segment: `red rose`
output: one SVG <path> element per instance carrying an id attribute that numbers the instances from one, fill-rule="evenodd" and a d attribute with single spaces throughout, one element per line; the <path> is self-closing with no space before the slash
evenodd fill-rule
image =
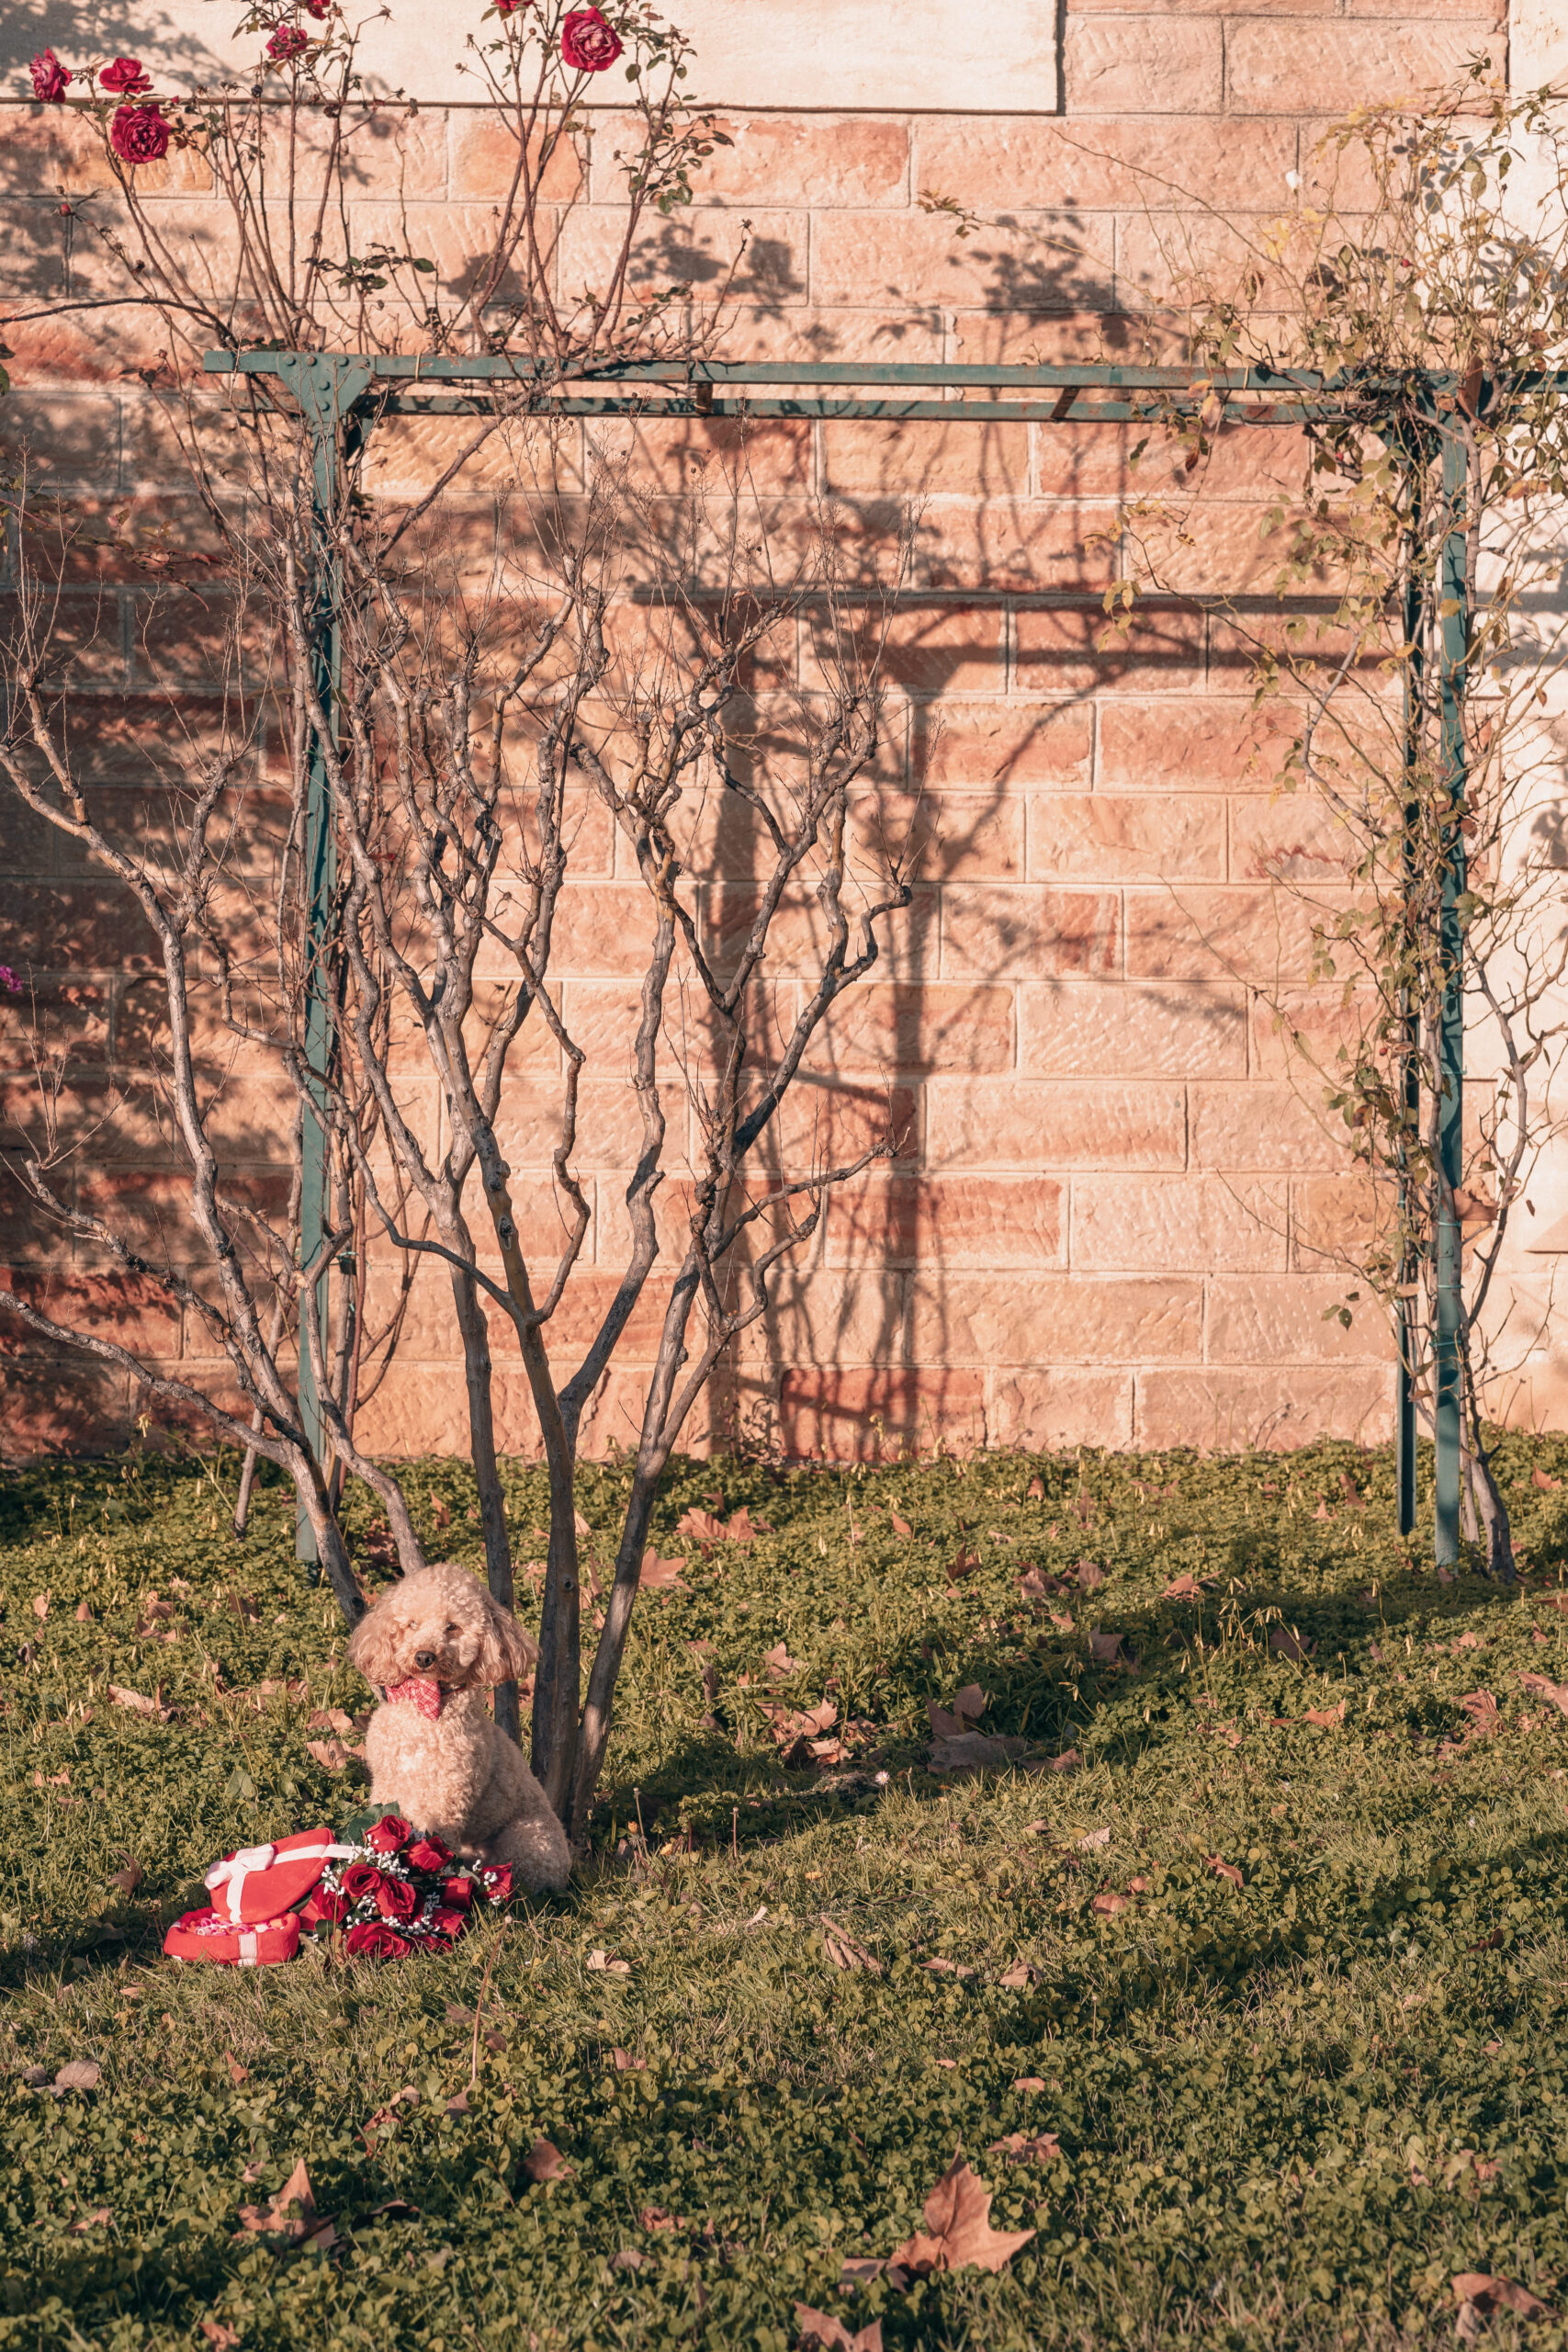
<path id="1" fill-rule="evenodd" d="M 434 1911 L 428 1922 L 430 1930 L 449 1939 L 456 1939 L 464 1929 L 466 1923 L 466 1912 L 461 1909 L 440 1907 Z"/>
<path id="2" fill-rule="evenodd" d="M 409 1846 L 405 1857 L 410 1865 L 419 1870 L 435 1872 L 445 1868 L 452 1860 L 451 1852 L 439 1838 L 426 1833 Z"/>
<path id="3" fill-rule="evenodd" d="M 442 1892 L 445 1902 L 465 1912 L 470 1907 L 473 1897 L 473 1882 L 469 1877 L 455 1877 L 445 1882 Z"/>
<path id="4" fill-rule="evenodd" d="M 509 1865 L 484 1869 L 480 1873 L 488 1899 L 493 1904 L 502 1904 L 510 1899 L 512 1893 L 512 1873 Z"/>
<path id="5" fill-rule="evenodd" d="M 29 68 L 35 98 L 43 103 L 58 104 L 62 102 L 68 90 L 71 77 L 60 62 L 51 47 L 31 59 Z"/>
<path id="6" fill-rule="evenodd" d="M 599 72 L 611 67 L 622 53 L 623 43 L 597 8 L 588 8 L 569 13 L 562 23 L 561 55 L 566 64 L 574 71 Z"/>
<path id="7" fill-rule="evenodd" d="M 274 32 L 265 48 L 265 53 L 269 61 L 280 67 L 301 54 L 310 45 L 308 34 L 297 27 L 280 27 Z"/>
<path id="8" fill-rule="evenodd" d="M 410 1823 L 396 1814 L 387 1814 L 367 1832 L 366 1843 L 376 1851 L 388 1855 L 400 1850 L 408 1841 L 412 1834 Z"/>
<path id="9" fill-rule="evenodd" d="M 344 1871 L 340 1882 L 342 1892 L 350 1905 L 356 1905 L 366 1897 L 374 1896 L 381 1883 L 381 1873 L 371 1863 L 355 1862 Z"/>
<path id="10" fill-rule="evenodd" d="M 495 0 L 497 14 L 503 17 L 527 6 L 527 0 Z"/>
<path id="11" fill-rule="evenodd" d="M 306 13 L 318 21 L 323 19 L 330 12 L 332 0 L 300 0 Z"/>
<path id="12" fill-rule="evenodd" d="M 351 1957 L 396 1957 L 405 1955 L 411 1949 L 408 1939 L 381 1922 L 356 1924 L 349 1929 L 345 1941 L 345 1950 Z"/>
<path id="13" fill-rule="evenodd" d="M 319 1885 L 309 1897 L 300 1913 L 302 1922 L 308 1928 L 322 1923 L 338 1923 L 346 1916 L 348 1905 L 342 1894 Z"/>
<path id="14" fill-rule="evenodd" d="M 114 60 L 101 71 L 98 78 L 102 86 L 108 91 L 126 96 L 139 95 L 152 87 L 152 81 L 138 60 L 122 57 Z"/>
<path id="15" fill-rule="evenodd" d="M 123 106 L 115 112 L 110 128 L 110 145 L 115 154 L 130 166 L 163 159 L 169 146 L 169 127 L 156 104 L 140 107 Z"/>
<path id="16" fill-rule="evenodd" d="M 420 1905 L 420 1896 L 410 1881 L 379 1876 L 375 1897 L 378 1909 L 383 1918 L 402 1922 L 411 1919 Z"/>

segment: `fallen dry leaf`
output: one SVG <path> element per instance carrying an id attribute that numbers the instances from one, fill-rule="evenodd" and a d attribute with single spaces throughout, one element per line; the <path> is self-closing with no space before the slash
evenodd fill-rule
<path id="1" fill-rule="evenodd" d="M 350 1759 L 350 1752 L 341 1740 L 334 1739 L 312 1739 L 306 1743 L 308 1753 L 325 1769 L 332 1771 L 339 1771 L 345 1769 Z"/>
<path id="2" fill-rule="evenodd" d="M 67 2234 L 81 2234 L 93 2228 L 110 2226 L 113 2218 L 111 2210 L 107 2208 L 98 2208 L 85 2215 L 80 2216 L 69 2225 Z"/>
<path id="3" fill-rule="evenodd" d="M 1019 1578 L 1019 1587 L 1021 1594 L 1025 1600 L 1041 1600 L 1048 1597 L 1052 1589 L 1040 1568 L 1032 1563 Z"/>
<path id="4" fill-rule="evenodd" d="M 1089 1850 L 1107 1845 L 1110 1841 L 1111 1834 L 1109 1825 L 1083 1834 L 1076 1842 L 1080 1849 Z"/>
<path id="5" fill-rule="evenodd" d="M 638 1580 L 639 1588 L 660 1591 L 689 1590 L 679 1572 L 686 1566 L 686 1556 L 660 1558 L 656 1550 L 650 1548 L 645 1553 L 639 1570 Z"/>
<path id="6" fill-rule="evenodd" d="M 1052 1771 L 1066 1773 L 1076 1771 L 1080 1764 L 1079 1752 L 1075 1748 L 1068 1748 L 1056 1756 L 1045 1760 L 1045 1769 Z"/>
<path id="7" fill-rule="evenodd" d="M 863 1972 L 880 1976 L 883 1973 L 883 1964 L 844 1929 L 826 1915 L 820 1915 L 825 1953 L 832 1967 L 851 1973 Z"/>
<path id="8" fill-rule="evenodd" d="M 1343 1700 L 1332 1707 L 1320 1710 L 1306 1709 L 1302 1719 L 1304 1723 L 1321 1728 L 1334 1727 L 1344 1723 L 1348 1703 Z"/>
<path id="9" fill-rule="evenodd" d="M 935 1956 L 921 1962 L 920 1966 L 929 1972 L 942 1974 L 950 1974 L 964 1980 L 976 1973 L 972 1966 L 955 1962 L 944 1956 Z"/>
<path id="10" fill-rule="evenodd" d="M 199 2322 L 200 2332 L 213 2348 L 213 2352 L 234 2352 L 243 2341 L 239 2332 L 215 2318 L 206 2317 Z"/>
<path id="11" fill-rule="evenodd" d="M 466 2114 L 470 2111 L 470 2101 L 468 2090 L 463 2090 L 445 2102 L 444 2112 L 452 2115 Z"/>
<path id="12" fill-rule="evenodd" d="M 1048 2132 L 1029 2135 L 1014 2132 L 990 2144 L 987 2153 L 1000 2153 L 1009 2164 L 1043 2164 L 1058 2160 L 1061 2154 L 1057 2135 Z"/>
<path id="13" fill-rule="evenodd" d="M 1506 2279 L 1487 2274 L 1465 2273 L 1454 2275 L 1452 2284 L 1456 2301 L 1471 2304 L 1484 2316 L 1505 2308 L 1526 2321 L 1552 2315 L 1551 2307 L 1523 2287 Z"/>
<path id="14" fill-rule="evenodd" d="M 1021 1961 L 1016 1962 L 997 1980 L 1000 1988 L 1013 1990 L 1021 1990 L 1030 1987 L 1035 1980 L 1037 1973 L 1028 1962 Z"/>
<path id="15" fill-rule="evenodd" d="M 1531 1694 L 1548 1702 L 1568 1715 L 1568 1686 L 1554 1683 L 1548 1678 L 1535 1673 L 1521 1673 L 1518 1678 L 1521 1688 Z"/>
<path id="16" fill-rule="evenodd" d="M 1531 1469 L 1531 1485 L 1537 1491 L 1554 1491 L 1560 1489 L 1562 1481 L 1548 1473 L 1538 1465 Z"/>
<path id="17" fill-rule="evenodd" d="M 685 2228 L 686 2224 L 684 2216 L 672 2215 L 663 2209 L 651 2206 L 639 2210 L 638 2223 L 645 2231 L 659 2232 Z"/>
<path id="18" fill-rule="evenodd" d="M 76 1622 L 83 1623 L 96 1623 L 96 1616 L 90 1603 L 85 1600 L 78 1604 L 75 1613 Z"/>
<path id="19" fill-rule="evenodd" d="M 1204 1859 L 1208 1866 L 1219 1876 L 1234 1886 L 1240 1888 L 1244 1885 L 1244 1876 L 1239 1867 L 1225 1861 L 1217 1855 L 1206 1855 Z"/>
<path id="20" fill-rule="evenodd" d="M 960 1581 L 974 1572 L 981 1564 L 979 1556 L 971 1547 L 964 1546 L 954 1557 L 944 1565 L 944 1575 L 950 1583 Z"/>
<path id="21" fill-rule="evenodd" d="M 896 1510 L 890 1510 L 889 1515 L 890 1526 L 895 1534 L 906 1540 L 911 1538 L 913 1533 L 912 1525 Z"/>
<path id="22" fill-rule="evenodd" d="M 1480 1689 L 1461 1696 L 1459 1703 L 1471 1720 L 1467 1738 L 1483 1738 L 1494 1735 L 1500 1727 L 1500 1714 L 1495 1696 L 1488 1690 Z"/>
<path id="23" fill-rule="evenodd" d="M 1276 1625 L 1269 1630 L 1269 1647 L 1271 1652 L 1292 1662 L 1299 1662 L 1311 1656 L 1316 1645 L 1312 1639 L 1303 1636 L 1293 1628 Z"/>
<path id="24" fill-rule="evenodd" d="M 96 2088 L 101 2079 L 102 2069 L 98 2063 L 91 2060 L 72 2060 L 62 2066 L 54 2076 L 51 2088 L 56 2096 L 73 2091 L 84 2094 Z"/>
<path id="25" fill-rule="evenodd" d="M 1035 2075 L 1015 2078 L 1011 2086 L 1012 2090 L 1029 2093 L 1043 2093 L 1046 2087 L 1044 2079 Z"/>
<path id="26" fill-rule="evenodd" d="M 931 1700 L 927 1701 L 928 1718 L 933 1737 L 942 1738 L 956 1736 L 970 1730 L 983 1713 L 986 1706 L 986 1695 L 977 1685 L 967 1685 L 956 1694 L 949 1710 Z"/>
<path id="27" fill-rule="evenodd" d="M 52 1594 L 47 1590 L 33 1596 L 31 1602 L 32 1612 L 40 1623 L 48 1617 Z"/>
<path id="28" fill-rule="evenodd" d="M 636 2057 L 622 2048 L 616 2046 L 612 2049 L 612 2062 L 616 2071 L 647 2071 L 646 2061 Z"/>
<path id="29" fill-rule="evenodd" d="M 919 2277 L 976 2266 L 996 2273 L 1035 2234 L 1035 2231 L 997 2232 L 990 2227 L 988 2218 L 992 2197 L 960 2154 L 955 2156 L 948 2171 L 929 2193 L 924 2204 L 925 2233 L 916 2233 L 889 2257 L 890 2264 Z"/>
<path id="30" fill-rule="evenodd" d="M 763 1663 L 771 1678 L 781 1679 L 786 1679 L 800 1670 L 800 1662 L 789 1655 L 785 1642 L 782 1640 L 764 1655 Z"/>
<path id="31" fill-rule="evenodd" d="M 811 2352 L 811 2347 L 821 2347 L 821 2352 L 883 2352 L 883 2341 L 880 2319 L 872 2319 L 865 2327 L 852 2332 L 839 2320 L 802 2302 L 795 2305 L 795 2322 L 800 2330 L 799 2343 L 800 2352 Z"/>
<path id="32" fill-rule="evenodd" d="M 1108 1664 L 1120 1664 L 1128 1662 L 1128 1654 L 1125 1645 L 1125 1636 L 1120 1633 L 1106 1631 L 1091 1628 L 1088 1634 L 1088 1645 L 1091 1659 L 1098 1663 Z"/>
<path id="33" fill-rule="evenodd" d="M 1060 1631 L 1070 1633 L 1075 1630 L 1075 1621 L 1070 1613 L 1065 1613 L 1052 1611 L 1049 1612 L 1051 1623 Z"/>
<path id="34" fill-rule="evenodd" d="M 1164 1589 L 1163 1597 L 1167 1599 L 1197 1600 L 1204 1598 L 1204 1587 L 1190 1573 L 1183 1573 Z"/>
<path id="35" fill-rule="evenodd" d="M 152 1697 L 110 1682 L 107 1688 L 112 1703 L 128 1711 L 154 1718 L 161 1722 L 170 1721 L 173 1710 L 163 1704 L 160 1697 Z"/>
<path id="36" fill-rule="evenodd" d="M 523 2159 L 523 2170 L 530 2181 L 539 2184 L 574 2177 L 574 2169 L 553 2143 L 541 2136 L 536 2139 L 529 2152 Z"/>
<path id="37" fill-rule="evenodd" d="M 1142 1895 L 1149 1891 L 1150 1882 L 1146 1879 L 1140 1876 L 1130 1879 L 1128 1883 L 1128 1892 L 1137 1895 Z"/>
<path id="38" fill-rule="evenodd" d="M 335 2241 L 336 2233 L 330 2221 L 318 2214 L 304 2159 L 300 2159 L 268 2207 L 254 2205 L 240 2208 L 241 2233 L 280 2235 L 296 2244 L 310 2244 L 321 2252 Z"/>
<path id="39" fill-rule="evenodd" d="M 933 1740 L 928 1751 L 928 1769 L 934 1773 L 970 1773 L 1006 1769 L 1026 1752 L 1027 1742 L 1013 1736 L 991 1736 L 970 1731 L 943 1736 Z"/>
<path id="40" fill-rule="evenodd" d="M 1091 1907 L 1096 1914 L 1102 1917 L 1114 1917 L 1127 1907 L 1129 1897 L 1112 1890 L 1104 1890 L 1094 1896 Z"/>
<path id="41" fill-rule="evenodd" d="M 1081 1589 L 1091 1592 L 1100 1588 L 1106 1582 L 1106 1571 L 1097 1564 L 1087 1559 L 1080 1559 L 1077 1565 L 1077 1580 Z"/>
<path id="42" fill-rule="evenodd" d="M 128 1900 L 143 1883 L 144 1872 L 134 1858 L 128 1856 L 120 1869 L 110 1874 L 107 1883 L 118 1889 Z"/>
<path id="43" fill-rule="evenodd" d="M 605 1973 L 620 1975 L 630 1975 L 631 1970 L 628 1962 L 608 1954 L 603 1949 L 590 1951 L 586 1964 L 588 1971 L 592 1973 Z"/>
<path id="44" fill-rule="evenodd" d="M 1045 1487 L 1041 1477 L 1037 1476 L 1031 1479 L 1026 1491 L 1027 1498 L 1032 1500 L 1043 1500 L 1045 1497 Z"/>
<path id="45" fill-rule="evenodd" d="M 313 1709 L 307 1718 L 307 1728 L 313 1730 L 332 1729 L 346 1739 L 356 1727 L 354 1719 L 342 1708 Z"/>
<path id="46" fill-rule="evenodd" d="M 225 2052 L 225 2062 L 231 2074 L 234 2086 L 237 2087 L 249 2078 L 249 2070 L 240 2064 L 232 2052 Z"/>

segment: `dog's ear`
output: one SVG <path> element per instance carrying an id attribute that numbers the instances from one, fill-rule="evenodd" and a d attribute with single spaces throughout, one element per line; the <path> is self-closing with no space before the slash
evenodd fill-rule
<path id="1" fill-rule="evenodd" d="M 385 1597 L 368 1609 L 349 1638 L 347 1659 L 370 1684 L 382 1688 L 396 1676 L 397 1663 L 393 1646 L 391 1613 Z"/>
<path id="2" fill-rule="evenodd" d="M 480 1658 L 481 1680 L 491 1688 L 506 1680 L 525 1680 L 538 1654 L 537 1645 L 511 1612 L 486 1591 L 482 1594 L 486 1619 L 485 1637 Z"/>

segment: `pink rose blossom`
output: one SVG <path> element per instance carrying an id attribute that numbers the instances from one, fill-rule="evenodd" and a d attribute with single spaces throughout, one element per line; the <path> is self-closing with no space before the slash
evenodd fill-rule
<path id="1" fill-rule="evenodd" d="M 138 60 L 122 57 L 114 60 L 99 73 L 99 80 L 102 86 L 110 92 L 128 96 L 139 95 L 152 88 L 152 81 Z"/>
<path id="2" fill-rule="evenodd" d="M 57 104 L 62 103 L 69 86 L 71 76 L 62 65 L 53 51 L 51 47 L 31 59 L 29 68 L 35 98 L 43 103 Z"/>
<path id="3" fill-rule="evenodd" d="M 574 71 L 599 72 L 611 67 L 622 53 L 623 43 L 598 9 L 591 7 L 568 14 L 562 22 L 561 54 L 566 64 Z"/>
<path id="4" fill-rule="evenodd" d="M 168 152 L 170 130 L 157 104 L 120 107 L 112 119 L 108 141 L 116 156 L 131 166 L 162 159 Z"/>
<path id="5" fill-rule="evenodd" d="M 279 27 L 266 44 L 265 53 L 270 62 L 280 66 L 288 63 L 304 52 L 310 46 L 308 34 L 297 27 Z"/>
<path id="6" fill-rule="evenodd" d="M 0 966 L 0 988 L 10 993 L 18 994 L 22 991 L 22 982 L 11 967 Z"/>

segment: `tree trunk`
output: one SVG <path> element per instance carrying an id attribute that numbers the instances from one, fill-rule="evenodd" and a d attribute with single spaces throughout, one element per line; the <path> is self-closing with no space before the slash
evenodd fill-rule
<path id="1" fill-rule="evenodd" d="M 1516 1581 L 1516 1568 L 1511 1540 L 1511 1527 L 1507 1510 L 1484 1451 L 1476 1446 L 1471 1455 L 1472 1481 L 1476 1503 L 1485 1532 L 1487 1551 L 1487 1572 L 1494 1579 L 1510 1585 Z"/>
<path id="2" fill-rule="evenodd" d="M 366 1608 L 338 1523 L 328 1504 L 324 1483 L 313 1459 L 291 1464 L 297 1493 L 314 1532 L 319 1561 L 350 1629 L 357 1624 Z"/>
<path id="3" fill-rule="evenodd" d="M 491 1357 L 487 1322 L 471 1276 L 453 1266 L 451 1279 L 455 1307 L 463 1346 L 472 1458 L 485 1549 L 488 1589 L 493 1598 L 509 1611 L 514 1605 L 513 1573 L 503 1498 L 495 1449 Z M 509 1680 L 496 1687 L 493 1704 L 495 1724 L 513 1740 L 520 1740 L 520 1702 L 516 1682 Z"/>

